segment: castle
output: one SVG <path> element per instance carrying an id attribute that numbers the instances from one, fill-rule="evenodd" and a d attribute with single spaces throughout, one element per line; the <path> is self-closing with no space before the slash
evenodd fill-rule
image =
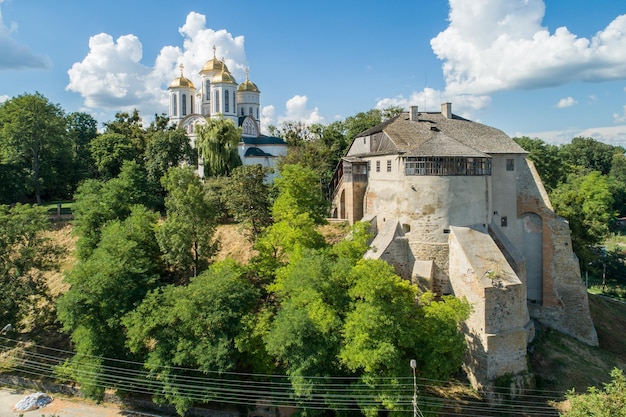
<path id="1" fill-rule="evenodd" d="M 506 375 L 523 375 L 527 373 L 527 347 L 533 338 L 535 322 L 557 329 L 591 345 L 597 345 L 598 341 L 589 310 L 587 293 L 580 275 L 578 260 L 572 250 L 569 227 L 566 220 L 555 215 L 540 178 L 524 150 L 500 130 L 453 115 L 451 103 L 444 103 L 439 112 L 419 112 L 417 106 L 356 136 L 335 172 L 332 184 L 332 217 L 352 222 L 368 220 L 376 233 L 366 257 L 383 259 L 394 266 L 398 274 L 425 289 L 441 295 L 448 294 L 466 298 L 474 308 L 464 327 L 469 349 L 464 367 L 474 387 L 489 389 L 498 377 Z"/>
<path id="2" fill-rule="evenodd" d="M 221 117 L 229 120 L 242 129 L 242 136 L 238 148 L 239 157 L 244 165 L 259 164 L 275 172 L 277 158 L 287 154 L 287 145 L 281 138 L 263 135 L 261 131 L 260 118 L 260 91 L 256 84 L 249 80 L 247 68 L 245 81 L 239 85 L 230 72 L 224 60 L 217 60 L 215 46 L 213 46 L 213 58 L 205 63 L 199 73 L 201 80 L 201 88 L 197 90 L 193 82 L 184 76 L 182 63 L 180 67 L 180 76 L 172 81 L 169 86 L 169 119 L 171 123 L 185 130 L 190 139 L 192 146 L 196 147 L 197 134 L 195 126 L 207 124 L 207 119 Z M 202 158 L 198 160 L 198 174 L 204 177 L 204 167 Z M 267 175 L 270 180 L 275 176 L 274 172 Z"/>

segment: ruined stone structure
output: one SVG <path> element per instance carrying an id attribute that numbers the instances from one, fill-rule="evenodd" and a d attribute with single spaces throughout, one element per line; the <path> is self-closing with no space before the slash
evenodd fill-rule
<path id="1" fill-rule="evenodd" d="M 399 275 L 419 285 L 422 289 L 466 298 L 473 305 L 473 312 L 464 326 L 469 349 L 464 367 L 475 387 L 488 389 L 496 378 L 506 375 L 521 375 L 527 372 L 526 348 L 534 336 L 533 320 L 563 332 L 591 345 L 598 345 L 597 336 L 590 315 L 586 290 L 581 279 L 578 261 L 572 250 L 568 222 L 555 215 L 540 179 L 526 152 L 500 130 L 453 115 L 450 103 L 444 103 L 440 112 L 419 112 L 417 107 L 358 135 L 338 167 L 333 178 L 332 217 L 352 222 L 368 220 L 376 232 L 367 257 L 383 259 L 393 265 Z"/>

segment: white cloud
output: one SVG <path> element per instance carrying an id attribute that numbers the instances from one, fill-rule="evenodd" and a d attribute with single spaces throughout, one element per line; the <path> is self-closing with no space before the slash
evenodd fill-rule
<path id="1" fill-rule="evenodd" d="M 11 98 L 7 95 L 0 95 L 0 103 L 2 103 L 10 99 Z"/>
<path id="2" fill-rule="evenodd" d="M 414 92 L 407 98 L 400 96 L 392 98 L 384 98 L 377 101 L 376 109 L 383 109 L 392 106 L 398 106 L 408 110 L 409 106 L 417 105 L 420 111 L 439 111 L 442 103 L 449 102 L 453 104 L 453 112 L 464 117 L 469 117 L 472 112 L 488 106 L 491 100 L 489 96 L 467 95 L 458 95 L 454 96 L 441 91 L 429 88 L 425 88 L 422 92 Z"/>
<path id="3" fill-rule="evenodd" d="M 140 109 L 143 116 L 167 111 L 168 84 L 180 75 L 179 64 L 184 64 L 184 75 L 200 88 L 199 72 L 206 61 L 213 57 L 213 46 L 216 46 L 216 55 L 220 60 L 223 56 L 229 69 L 236 79 L 244 76 L 246 63 L 243 36 L 234 37 L 225 30 L 216 31 L 206 27 L 206 17 L 193 11 L 187 15 L 185 24 L 178 29 L 183 39 L 183 47 L 168 46 L 162 47 L 152 66 L 142 63 L 143 49 L 139 38 L 131 34 L 120 36 L 115 42 L 110 34 L 103 33 L 92 36 L 89 41 L 89 51 L 82 61 L 74 63 L 68 71 L 70 81 L 65 89 L 79 93 L 83 97 L 85 107 L 89 109 L 120 110 Z"/>
<path id="4" fill-rule="evenodd" d="M 530 89 L 560 85 L 573 81 L 600 81 L 626 78 L 626 15 L 618 16 L 605 28 L 590 39 L 580 38 L 565 27 L 559 27 L 552 33 L 542 25 L 545 9 L 544 0 L 484 0 L 480 1 L 450 0 L 449 27 L 431 40 L 431 45 L 438 58 L 444 61 L 443 68 L 447 92 L 451 94 L 489 94 L 497 91 L 516 89 Z"/>
<path id="5" fill-rule="evenodd" d="M 312 109 L 307 108 L 308 98 L 307 96 L 296 95 L 288 100 L 286 103 L 286 110 L 285 114 L 278 116 L 277 120 L 278 124 L 287 121 L 300 121 L 309 125 L 316 123 L 324 123 L 325 121 L 324 117 L 320 114 L 319 109 L 316 107 Z"/>
<path id="6" fill-rule="evenodd" d="M 578 103 L 575 99 L 571 97 L 567 97 L 560 100 L 559 101 L 556 106 L 556 107 L 561 108 L 565 108 L 570 107 Z"/>
<path id="7" fill-rule="evenodd" d="M 613 114 L 613 117 L 616 123 L 622 123 L 626 122 L 626 106 L 624 106 L 622 114 L 616 113 Z"/>
<path id="8" fill-rule="evenodd" d="M 590 137 L 604 143 L 616 146 L 621 146 L 626 148 L 626 125 L 617 125 L 619 126 L 598 127 L 583 129 L 568 129 L 548 131 L 530 132 L 516 132 L 513 137 L 527 136 L 533 138 L 539 138 L 548 143 L 558 145 L 570 143 L 573 138 L 578 137 Z"/>
<path id="9" fill-rule="evenodd" d="M 11 22 L 10 27 L 6 26 L 3 20 L 1 9 L 0 11 L 0 70 L 18 70 L 31 68 L 34 69 L 44 69 L 49 67 L 49 58 L 33 54 L 27 46 L 20 44 L 14 40 L 11 36 L 17 29 L 17 23 Z M 1 6 L 2 0 L 0 1 Z"/>

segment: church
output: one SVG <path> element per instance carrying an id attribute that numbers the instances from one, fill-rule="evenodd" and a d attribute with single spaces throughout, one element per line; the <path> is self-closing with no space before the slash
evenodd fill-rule
<path id="1" fill-rule="evenodd" d="M 207 119 L 221 117 L 231 120 L 238 127 L 242 128 L 242 135 L 238 148 L 239 157 L 244 165 L 259 164 L 272 170 L 267 179 L 272 180 L 276 175 L 276 166 L 278 158 L 287 154 L 287 145 L 283 139 L 262 134 L 260 122 L 260 91 L 256 84 L 249 80 L 247 68 L 245 81 L 238 85 L 223 59 L 218 61 L 214 45 L 212 58 L 205 63 L 199 73 L 202 84 L 198 90 L 190 79 L 184 76 L 182 63 L 180 67 L 180 76 L 169 84 L 169 119 L 171 123 L 183 129 L 189 137 L 192 145 L 195 149 L 197 140 L 196 125 L 207 125 Z M 201 157 L 198 163 L 198 175 L 204 177 L 204 165 Z"/>

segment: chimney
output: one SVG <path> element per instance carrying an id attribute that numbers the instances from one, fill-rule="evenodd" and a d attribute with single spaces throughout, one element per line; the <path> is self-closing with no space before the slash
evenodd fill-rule
<path id="1" fill-rule="evenodd" d="M 409 119 L 411 121 L 418 121 L 418 106 L 410 106 L 410 110 Z"/>
<path id="2" fill-rule="evenodd" d="M 446 103 L 442 103 L 441 108 L 441 114 L 445 117 L 449 119 L 453 118 L 452 117 L 452 112 L 451 108 L 452 104 L 448 102 Z"/>

